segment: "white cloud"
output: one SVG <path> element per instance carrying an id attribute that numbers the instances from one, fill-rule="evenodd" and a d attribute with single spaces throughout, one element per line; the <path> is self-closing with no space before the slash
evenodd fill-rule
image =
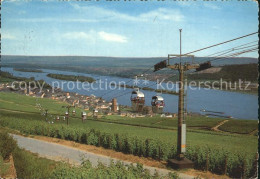
<path id="1" fill-rule="evenodd" d="M 213 4 L 210 3 L 212 2 L 208 2 L 204 3 L 204 5 L 207 9 L 208 8 L 215 10 L 219 10 L 220 8 L 220 7 Z"/>
<path id="2" fill-rule="evenodd" d="M 1 33 L 1 39 L 15 40 L 17 38 L 15 36 L 8 33 Z"/>
<path id="3" fill-rule="evenodd" d="M 93 30 L 88 31 L 90 32 L 70 32 L 62 34 L 62 37 L 68 39 L 73 39 L 77 40 L 82 39 L 90 41 L 94 41 L 93 42 L 97 39 L 99 39 L 105 41 L 116 42 L 121 43 L 125 43 L 127 42 L 127 38 L 124 36 L 118 34 L 112 33 L 108 33 L 103 31 L 97 32 Z"/>
<path id="4" fill-rule="evenodd" d="M 21 15 L 26 14 L 26 11 L 22 10 L 17 12 L 19 13 L 17 14 Z"/>
<path id="5" fill-rule="evenodd" d="M 213 29 L 219 30 L 221 28 L 218 26 L 212 26 Z"/>
<path id="6" fill-rule="evenodd" d="M 103 8 L 95 6 L 78 6 L 80 5 L 74 3 L 70 3 L 73 8 L 79 13 L 81 14 L 81 18 L 78 14 L 76 18 L 66 18 L 56 17 L 34 18 L 27 18 L 13 19 L 14 21 L 25 22 L 80 22 L 86 22 L 86 23 L 110 21 L 118 21 L 139 22 L 152 22 L 156 19 L 158 21 L 170 21 L 179 22 L 184 20 L 184 16 L 179 10 L 166 8 L 158 8 L 154 10 L 139 14 L 140 15 L 131 15 L 124 13 L 119 12 L 114 10 L 108 9 Z"/>
<path id="7" fill-rule="evenodd" d="M 61 18 L 22 18 L 18 19 L 15 19 L 16 22 L 17 20 L 21 22 L 30 22 L 32 23 L 37 22 L 35 23 L 40 22 L 97 22 L 97 20 L 93 19 L 76 18 L 75 19 L 69 18 L 63 18 L 65 19 Z"/>
<path id="8" fill-rule="evenodd" d="M 152 21 L 156 18 L 157 20 L 164 21 L 174 21 L 178 22 L 184 20 L 184 17 L 179 10 L 172 9 L 166 8 L 160 8 L 144 13 L 134 16 L 112 10 L 94 6 L 80 6 L 76 4 L 71 3 L 71 4 L 74 8 L 75 9 L 81 13 L 84 13 L 87 17 L 91 19 L 92 18 L 99 21 L 108 21 L 121 19 L 120 20 L 132 21 L 137 22 Z"/>
<path id="9" fill-rule="evenodd" d="M 110 41 L 114 42 L 125 43 L 127 42 L 127 38 L 121 35 L 109 33 L 107 33 L 103 31 L 102 31 L 98 33 L 100 38 L 106 41 Z"/>
<path id="10" fill-rule="evenodd" d="M 138 19 L 147 20 L 155 19 L 156 17 L 156 20 L 162 21 L 166 20 L 167 21 L 173 21 L 178 22 L 183 20 L 184 18 L 184 17 L 180 12 L 176 10 L 163 8 L 161 8 L 139 15 Z"/>
<path id="11" fill-rule="evenodd" d="M 178 1 L 174 2 L 181 6 L 185 7 L 189 6 L 194 5 L 194 2 L 192 1 Z"/>
<path id="12" fill-rule="evenodd" d="M 94 40 L 93 34 L 94 36 L 94 31 L 89 31 L 88 33 L 82 32 L 71 32 L 65 33 L 61 36 L 68 39 L 81 39 L 90 40 Z"/>

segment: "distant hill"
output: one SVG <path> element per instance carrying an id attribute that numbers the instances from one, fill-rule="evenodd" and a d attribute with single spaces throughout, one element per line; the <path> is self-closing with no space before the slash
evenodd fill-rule
<path id="1" fill-rule="evenodd" d="M 234 65 L 226 65 L 221 68 L 221 70 L 214 73 L 210 73 L 192 74 L 188 75 L 188 79 L 193 80 L 201 80 L 205 79 L 218 80 L 221 78 L 228 81 L 234 82 L 239 80 L 240 79 L 244 81 L 246 81 L 257 82 L 258 78 L 258 64 L 236 64 Z"/>
<path id="2" fill-rule="evenodd" d="M 165 57 L 142 58 L 110 57 L 102 57 L 80 56 L 10 56 L 2 55 L 2 66 L 18 68 L 43 69 L 55 69 L 59 70 L 72 71 L 86 73 L 91 73 L 103 75 L 112 75 L 128 77 L 128 76 L 132 76 L 152 67 L 155 64 L 162 60 L 168 59 Z M 213 66 L 220 66 L 228 64 L 243 64 L 258 63 L 258 59 L 254 58 L 244 58 L 231 58 L 223 60 L 218 60 L 213 62 Z M 197 57 L 193 60 L 198 63 L 210 60 L 211 58 Z M 178 58 L 171 60 L 172 64 L 179 62 Z M 183 58 L 183 62 L 192 60 L 189 58 Z M 169 73 L 169 71 L 163 70 L 157 73 Z"/>

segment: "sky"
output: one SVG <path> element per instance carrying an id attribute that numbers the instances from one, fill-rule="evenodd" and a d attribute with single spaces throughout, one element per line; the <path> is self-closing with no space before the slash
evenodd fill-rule
<path id="1" fill-rule="evenodd" d="M 1 29 L 2 55 L 32 55 L 63 56 L 67 55 L 72 56 L 103 56 L 126 57 L 166 57 L 170 54 L 180 54 L 180 36 L 179 29 L 182 29 L 182 52 L 185 53 L 238 37 L 258 31 L 258 3 L 251 1 L 204 1 L 175 1 L 171 0 L 159 1 L 152 0 L 148 1 L 106 1 L 102 0 L 98 1 L 66 1 L 50 0 L 46 1 L 6 0 L 2 2 L 2 25 Z M 229 43 L 193 54 L 196 56 L 206 56 L 216 52 L 228 49 L 239 45 L 258 40 L 258 34 Z M 251 57 L 258 57 L 258 52 L 245 54 L 244 56 Z"/>

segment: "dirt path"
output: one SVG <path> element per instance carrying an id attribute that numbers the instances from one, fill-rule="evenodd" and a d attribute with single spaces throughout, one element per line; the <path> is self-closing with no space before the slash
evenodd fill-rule
<path id="1" fill-rule="evenodd" d="M 253 130 L 253 131 L 248 134 L 250 135 L 256 135 L 254 134 L 258 132 L 258 129 L 257 129 Z"/>
<path id="2" fill-rule="evenodd" d="M 23 111 L 19 111 L 7 109 L 0 108 L 0 112 L 2 109 L 2 111 L 6 111 L 18 113 L 31 113 L 29 112 Z"/>
<path id="3" fill-rule="evenodd" d="M 230 120 L 225 120 L 221 122 L 214 127 L 210 129 L 217 132 L 219 132 L 222 130 L 217 129 L 224 124 Z"/>
<path id="4" fill-rule="evenodd" d="M 112 159 L 115 162 L 120 161 L 127 165 L 131 164 L 131 162 L 116 159 L 116 158 L 109 157 L 101 155 L 70 147 L 54 143 L 39 140 L 25 137 L 19 135 L 11 134 L 16 141 L 17 139 L 18 146 L 34 153 L 38 153 L 40 156 L 48 158 L 53 160 L 61 160 L 68 161 L 75 164 L 80 164 L 81 162 L 82 157 L 89 160 L 92 164 L 93 166 L 97 166 L 98 162 L 100 162 L 104 164 L 105 165 L 109 165 Z M 143 165 L 145 169 L 148 169 L 153 175 L 156 171 L 162 176 L 168 175 L 169 172 L 173 172 L 170 170 L 153 167 Z M 190 179 L 194 178 L 194 176 L 189 175 L 182 173 L 178 173 L 181 178 Z"/>
<path id="5" fill-rule="evenodd" d="M 158 124 L 168 119 L 164 119 L 157 122 L 151 124 L 153 125 Z"/>

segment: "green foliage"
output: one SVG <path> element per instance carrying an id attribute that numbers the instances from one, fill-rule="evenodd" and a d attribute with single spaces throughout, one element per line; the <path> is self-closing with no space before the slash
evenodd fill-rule
<path id="1" fill-rule="evenodd" d="M 0 153 L 2 158 L 4 159 L 8 159 L 8 158 L 15 148 L 17 146 L 16 141 L 14 141 L 12 137 L 8 135 L 8 133 L 1 131 L 0 132 Z"/>
<path id="2" fill-rule="evenodd" d="M 101 146 L 105 148 L 110 148 L 114 150 L 136 155 L 140 156 L 149 157 L 153 158 L 157 160 L 166 160 L 175 156 L 176 147 L 170 143 L 162 140 L 156 139 L 137 137 L 115 133 L 105 133 L 95 129 L 91 129 L 87 128 L 84 130 L 76 128 L 72 126 L 66 127 L 63 125 L 51 125 L 45 122 L 36 121 L 32 121 L 28 120 L 26 124 L 20 120 L 21 121 L 13 119 L 8 121 L 4 120 L 7 126 L 21 131 L 27 134 L 36 134 L 48 136 L 52 137 L 56 137 L 63 136 L 65 139 L 97 146 Z M 216 148 L 208 146 L 194 146 L 187 149 L 186 157 L 190 159 L 195 162 L 195 168 L 202 170 L 206 170 L 207 159 L 208 161 L 208 170 L 214 173 L 222 174 L 224 170 L 226 156 L 228 161 L 227 166 L 228 175 L 232 177 L 237 176 L 237 173 L 241 175 L 243 171 L 241 167 L 241 161 L 246 160 L 248 164 L 245 167 L 248 172 L 247 175 L 250 175 L 249 171 L 254 170 L 252 165 L 248 165 L 253 163 L 255 159 L 253 155 L 249 155 L 245 156 L 241 155 L 240 152 L 231 152 L 223 148 L 216 150 Z"/>
<path id="3" fill-rule="evenodd" d="M 5 176 L 8 172 L 8 170 L 10 166 L 9 164 L 5 163 L 2 156 L 0 154 L 0 177 L 1 177 Z"/>
<path id="4" fill-rule="evenodd" d="M 0 74 L 0 82 L 3 82 L 8 79 L 10 81 L 16 80 L 19 81 L 24 81 L 28 78 L 16 77 L 11 74 L 12 73 L 6 72 L 1 71 Z"/>
<path id="5" fill-rule="evenodd" d="M 30 82 L 35 81 L 36 85 L 39 87 L 40 85 L 41 87 L 51 89 L 52 87 L 51 85 L 47 84 L 44 80 L 40 80 L 36 81 L 35 80 L 34 77 L 30 78 L 20 77 L 13 76 L 11 73 L 7 72 L 5 72 L 1 71 L 0 74 L 1 74 L 0 77 L 0 82 L 4 82 L 19 81 L 23 81 L 25 82 L 27 87 L 30 87 L 28 86 L 35 88 L 34 83 L 30 83 Z M 16 83 L 14 85 L 16 89 L 17 87 L 18 89 L 19 85 L 20 84 Z M 21 87 L 25 87 L 25 86 L 24 82 L 21 86 Z"/>
<path id="6" fill-rule="evenodd" d="M 167 129 L 176 129 L 177 127 L 177 118 L 168 118 L 156 116 L 154 117 L 145 117 L 137 118 L 139 117 L 134 118 L 126 117 L 123 118 L 118 116 L 107 116 L 107 118 L 105 119 L 99 119 L 99 120 L 117 123 L 122 124 L 131 124 L 139 126 L 143 126 L 160 128 Z M 191 116 L 187 117 L 187 128 L 191 127 L 202 128 L 206 130 L 208 130 L 215 126 L 222 121 L 224 120 L 220 118 L 208 118 L 203 116 L 193 117 L 189 117 Z"/>
<path id="7" fill-rule="evenodd" d="M 131 164 L 126 166 L 120 162 L 114 163 L 113 161 L 108 167 L 100 163 L 94 168 L 91 164 L 89 160 L 83 160 L 81 166 L 70 166 L 69 164 L 65 163 L 62 164 L 51 160 L 39 157 L 35 154 L 29 152 L 25 150 L 19 148 L 15 145 L 12 151 L 16 170 L 18 178 L 141 178 L 145 179 L 152 178 L 159 178 L 157 175 L 151 176 L 148 170 L 144 169 L 142 164 L 138 164 L 135 166 Z M 0 176 L 4 176 L 6 173 L 9 166 L 4 164 L 2 156 L 0 156 Z M 177 173 L 172 173 L 163 178 L 178 178 Z M 75 140 L 75 135 L 71 135 L 73 130 L 69 130 L 66 137 L 70 137 Z M 94 136 L 99 135 L 98 131 L 92 130 L 88 133 Z M 13 139 L 6 135 L 8 134 L 1 132 L 1 136 L 8 137 L 7 140 L 14 141 Z M 4 138 L 0 138 L 0 142 L 1 144 L 5 142 Z M 52 128 L 49 130 L 50 134 L 53 130 Z M 31 129 L 28 133 L 32 132 Z M 95 145 L 97 140 L 92 140 L 95 141 Z M 26 128 L 27 131 L 30 128 Z M 99 136 L 105 136 L 104 134 Z M 60 131 L 55 131 L 58 133 Z"/>
<path id="8" fill-rule="evenodd" d="M 36 113 L 12 113 L 9 111 L 1 111 L 0 116 L 0 125 L 15 129 L 27 134 L 34 134 L 53 137 L 70 140 L 83 143 L 102 147 L 138 156 L 151 157 L 157 160 L 165 160 L 176 157 L 176 140 L 177 136 L 176 127 L 177 120 L 158 117 L 150 118 L 130 118 L 115 116 L 110 116 L 105 120 L 100 121 L 100 119 L 93 121 L 89 119 L 84 123 L 75 118 L 70 118 L 70 124 L 68 127 L 65 121 L 54 121 L 54 125 L 46 122 L 44 117 Z M 227 155 L 227 175 L 234 176 L 240 175 L 244 172 L 247 176 L 252 176 L 256 169 L 254 165 L 255 161 L 255 154 L 257 151 L 257 140 L 256 136 L 227 134 L 210 131 L 195 130 L 188 129 L 187 138 L 187 142 L 188 146 L 186 156 L 188 158 L 195 162 L 195 167 L 201 170 L 205 170 L 208 162 L 208 170 L 218 173 L 223 172 Z M 17 109 L 36 110 L 31 106 L 35 105 L 35 99 L 21 95 L 13 94 L 0 93 L 0 98 L 4 104 L 12 109 L 12 106 L 8 106 L 8 101 L 15 103 Z M 194 117 L 187 120 L 187 125 L 196 127 L 203 126 L 213 126 L 224 119 L 219 119 Z M 57 113 L 64 113 L 60 110 L 62 104 L 57 103 L 47 99 L 38 99 L 43 107 L 48 107 L 49 110 Z M 242 163 L 246 161 L 245 172 Z M 123 124 L 131 124 L 132 126 Z"/>
<path id="9" fill-rule="evenodd" d="M 127 165 L 122 164 L 124 163 L 119 162 L 113 163 L 115 162 L 111 161 L 110 166 L 106 166 L 101 163 L 99 163 L 96 167 L 92 167 L 90 161 L 86 160 L 84 160 L 81 165 L 81 166 L 78 167 L 74 166 L 69 166 L 65 164 L 62 165 L 57 168 L 53 173 L 51 177 L 52 178 L 94 178 L 112 178 L 110 179 L 119 178 L 139 178 L 141 179 L 160 178 L 156 173 L 153 177 L 148 170 L 144 169 L 142 164 L 137 163 L 136 167 L 133 164 Z M 172 178 L 173 179 L 177 179 L 178 177 L 177 173 L 173 172 L 166 176 L 162 178 L 168 179 Z"/>
<path id="10" fill-rule="evenodd" d="M 58 74 L 49 74 L 46 76 L 53 78 L 62 80 L 77 81 L 77 80 L 83 82 L 88 82 L 90 83 L 95 82 L 95 79 L 91 77 L 81 76 L 68 75 Z"/>
<path id="11" fill-rule="evenodd" d="M 14 151 L 13 154 L 15 166 L 18 178 L 48 178 L 50 177 L 52 172 L 57 164 L 57 163 L 51 160 L 43 158 L 41 158 L 36 155 L 24 150 L 17 147 Z"/>
<path id="12" fill-rule="evenodd" d="M 219 127 L 220 130 L 234 133 L 247 134 L 248 134 L 253 131 L 257 129 L 258 129 L 258 121 L 252 120 L 229 120 L 229 121 L 225 123 Z"/>

